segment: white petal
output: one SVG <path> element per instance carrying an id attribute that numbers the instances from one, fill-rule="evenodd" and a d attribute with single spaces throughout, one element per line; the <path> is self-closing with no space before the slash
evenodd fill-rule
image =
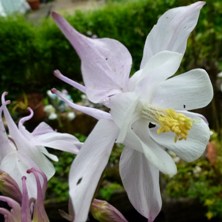
<path id="1" fill-rule="evenodd" d="M 139 80 L 135 89 L 138 94 L 147 102 L 151 99 L 159 84 L 171 76 L 175 74 L 179 67 L 182 59 L 182 54 L 181 54 L 174 52 L 166 51 L 162 51 L 153 56 L 147 63 L 141 73 L 139 71 L 138 74 L 140 74 Z"/>
<path id="2" fill-rule="evenodd" d="M 19 150 L 20 155 L 24 157 L 25 156 L 35 162 L 35 163 L 38 167 L 39 168 L 45 173 L 48 179 L 48 180 L 55 174 L 55 170 L 53 165 L 47 157 L 42 153 L 42 149 L 44 149 L 44 147 L 40 147 L 30 146 L 28 150 L 28 148 L 23 150 Z M 31 166 L 30 167 L 31 169 Z"/>
<path id="3" fill-rule="evenodd" d="M 48 151 L 43 147 L 47 147 L 56 149 L 73 153 L 77 154 L 82 143 L 79 142 L 77 138 L 70 134 L 64 133 L 60 133 L 53 130 L 49 125 L 44 122 L 41 122 L 33 131 L 32 133 L 28 132 L 24 126 L 20 124 L 20 132 L 30 141 L 32 145 L 39 146 L 44 154 L 54 160 L 58 160 L 56 156 L 48 153 Z"/>
<path id="4" fill-rule="evenodd" d="M 176 166 L 173 160 L 164 149 L 164 148 L 157 143 L 150 137 L 146 120 L 141 119 L 136 122 L 132 125 L 133 130 L 129 129 L 126 138 L 124 142 L 124 145 L 129 148 L 133 149 L 140 152 L 144 154 L 147 159 L 151 163 L 162 172 L 166 174 L 172 175 L 176 174 L 177 171 Z"/>
<path id="5" fill-rule="evenodd" d="M 20 131 L 12 118 L 7 108 L 7 101 L 5 101 L 5 95 L 7 95 L 7 93 L 3 93 L 1 98 L 2 106 L 1 106 L 3 111 L 7 127 L 8 127 L 9 135 L 12 139 L 14 143 L 15 143 L 17 147 L 22 147 L 27 146 L 27 142 L 25 137 L 24 136 Z"/>
<path id="6" fill-rule="evenodd" d="M 128 129 L 132 123 L 132 121 L 135 121 L 136 109 L 136 107 L 139 101 L 137 96 L 133 93 L 121 93 L 117 95 L 110 98 L 109 105 L 111 109 L 110 112 L 114 121 L 119 128 L 120 130 L 117 140 L 118 143 L 122 143 L 124 140 L 127 133 Z"/>
<path id="7" fill-rule="evenodd" d="M 45 147 L 42 146 L 38 148 L 41 150 L 41 154 L 42 153 L 47 157 L 52 160 L 56 162 L 59 160 L 57 156 L 48 152 L 48 151 Z"/>
<path id="8" fill-rule="evenodd" d="M 195 3 L 188 6 L 180 7 L 169 10 L 162 15 L 147 37 L 144 49 L 142 62 L 141 63 L 141 68 L 143 68 L 147 62 L 152 56 L 161 51 L 166 50 L 177 52 L 184 54 L 186 48 L 187 40 L 190 34 L 193 30 L 197 23 L 199 15 L 201 9 L 205 3 L 201 1 Z"/>
<path id="9" fill-rule="evenodd" d="M 136 210 L 150 221 L 152 222 L 156 217 L 160 211 L 162 203 L 160 192 L 159 181 L 159 170 L 151 164 L 147 160 L 142 153 L 133 150 L 126 147 L 123 152 L 121 156 L 120 163 L 120 175 L 125 189 L 128 195 L 130 201 Z"/>
<path id="10" fill-rule="evenodd" d="M 174 141 L 174 136 L 176 136 L 172 133 L 163 133 L 158 135 L 155 130 L 152 129 L 150 133 L 151 133 L 151 137 L 158 143 L 168 149 L 173 151 L 174 152 L 182 159 L 189 162 L 198 159 L 204 152 L 209 141 L 210 135 L 210 130 L 204 119 L 198 114 L 188 112 L 184 112 L 186 115 L 193 119 L 193 125 L 189 133 L 187 140 L 182 140 L 175 142 Z"/>
<path id="11" fill-rule="evenodd" d="M 180 75 L 174 77 L 167 80 L 159 85 L 159 86 L 156 90 L 155 94 L 153 98 L 152 104 L 158 106 L 177 109 L 181 110 L 184 109 L 189 110 L 196 109 L 204 107 L 209 104 L 213 97 L 213 88 L 210 80 L 208 75 L 205 70 L 201 69 L 195 69 Z"/>
<path id="12" fill-rule="evenodd" d="M 47 133 L 37 136 L 34 137 L 34 141 L 35 145 L 40 146 L 42 146 L 56 149 L 68 152 L 77 154 L 81 145 L 81 144 L 75 137 L 70 134 L 64 133 L 60 133 L 53 131 L 54 132 Z"/>
<path id="13" fill-rule="evenodd" d="M 167 51 L 161 51 L 151 57 L 147 62 L 143 68 L 137 72 L 130 78 L 129 85 L 131 90 L 137 86 L 138 90 L 142 91 L 143 92 L 145 88 L 155 87 L 155 85 L 165 80 L 174 74 L 178 69 L 180 65 L 182 58 L 182 54 L 180 54 L 175 52 Z M 139 88 L 143 87 L 143 89 Z"/>
<path id="14" fill-rule="evenodd" d="M 92 199 L 100 178 L 103 171 L 109 159 L 110 154 L 115 140 L 117 136 L 117 127 L 112 121 L 108 120 L 100 120 L 97 124 L 94 129 L 88 137 L 86 141 L 74 161 L 71 167 L 69 178 L 70 196 L 74 209 L 75 221 L 78 222 L 82 221 L 86 221 L 90 205 Z"/>
<path id="15" fill-rule="evenodd" d="M 45 133 L 49 133 L 54 131 L 49 125 L 44 122 L 42 122 L 33 130 L 32 134 L 33 136 L 44 135 Z"/>

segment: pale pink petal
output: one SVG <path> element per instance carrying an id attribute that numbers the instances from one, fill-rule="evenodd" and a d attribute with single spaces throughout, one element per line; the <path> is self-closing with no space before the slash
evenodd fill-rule
<path id="1" fill-rule="evenodd" d="M 86 87 L 70 79 L 62 74 L 59 70 L 55 70 L 54 73 L 54 74 L 56 77 L 70 85 L 84 93 L 86 93 Z"/>
<path id="2" fill-rule="evenodd" d="M 193 113 L 189 112 L 183 112 L 184 114 L 193 119 L 193 125 L 190 131 L 186 140 L 179 140 L 175 143 L 174 140 L 175 134 L 171 133 L 165 133 L 157 134 L 155 129 L 150 129 L 150 134 L 153 139 L 162 146 L 174 152 L 182 159 L 189 162 L 193 161 L 199 158 L 204 152 L 209 141 L 210 135 L 210 131 L 208 126 L 204 119 L 198 114 Z"/>
<path id="3" fill-rule="evenodd" d="M 72 108 L 79 111 L 91 116 L 99 120 L 100 119 L 111 119 L 111 115 L 108 113 L 101 110 L 95 108 L 82 106 L 74 103 L 69 100 L 59 91 L 54 88 L 52 91 L 54 93 L 62 100 L 66 103 Z"/>
<path id="4" fill-rule="evenodd" d="M 9 132 L 10 139 L 11 137 L 14 143 L 15 143 L 17 147 L 23 147 L 27 145 L 27 143 L 24 136 L 22 134 L 18 129 L 18 128 L 11 116 L 7 108 L 8 101 L 5 101 L 5 97 L 7 94 L 7 92 L 4 92 L 1 97 L 2 107 L 4 115 L 7 125 Z"/>
<path id="5" fill-rule="evenodd" d="M 153 94 L 152 104 L 155 106 L 166 107 L 170 107 L 176 109 L 183 110 L 181 109 L 189 110 L 201 108 L 205 107 L 209 104 L 213 97 L 213 88 L 209 77 L 205 70 L 201 69 L 194 69 L 183 74 L 176 76 L 165 81 L 159 84 L 156 89 L 155 94 Z"/>
<path id="6" fill-rule="evenodd" d="M 24 124 L 24 123 L 32 118 L 34 114 L 33 110 L 29 107 L 28 106 L 29 115 L 24 117 L 19 120 L 18 126 L 19 130 L 21 128 L 22 131 L 24 127 L 25 129 Z"/>
<path id="7" fill-rule="evenodd" d="M 24 176 L 23 175 L 21 179 L 22 181 L 22 199 L 21 210 L 22 208 L 21 215 L 21 221 L 24 222 L 30 222 L 32 221 L 31 216 L 31 211 L 29 201 L 29 197 L 28 190 L 27 186 L 26 181 L 27 178 Z"/>
<path id="8" fill-rule="evenodd" d="M 128 195 L 130 201 L 136 210 L 145 217 L 148 218 L 148 222 L 153 222 L 156 217 L 159 213 L 161 208 L 162 202 L 160 193 L 159 178 L 159 170 L 150 163 L 142 153 L 125 147 L 121 156 L 120 163 L 120 175 L 125 189 Z"/>
<path id="9" fill-rule="evenodd" d="M 0 194 L 0 201 L 3 202 L 7 203 L 8 205 L 11 209 L 9 210 L 2 208 L 0 208 L 0 214 L 4 215 L 6 220 L 6 221 L 13 222 L 20 222 L 21 214 L 21 208 L 18 202 L 17 202 L 13 199 L 9 197 L 5 196 L 1 196 Z"/>
<path id="10" fill-rule="evenodd" d="M 25 151 L 31 155 L 29 156 L 35 156 L 35 152 L 40 152 L 42 153 L 50 159 L 55 160 L 53 161 L 58 161 L 58 159 L 56 155 L 52 154 L 49 153 L 45 147 L 48 147 L 56 149 L 68 151 L 68 149 L 71 153 L 75 153 L 79 152 L 77 147 L 73 147 L 73 139 L 71 142 L 70 140 L 73 136 L 72 136 L 68 134 L 67 133 L 68 137 L 64 133 L 64 138 L 62 133 L 58 133 L 53 130 L 50 126 L 43 122 L 38 125 L 36 129 L 31 134 L 30 132 L 26 130 L 25 126 L 23 125 L 25 121 L 29 120 L 33 115 L 33 112 L 30 108 L 31 114 L 30 112 L 30 116 L 24 117 L 19 121 L 19 129 L 20 131 L 27 140 L 29 140 L 29 149 L 33 149 L 31 151 L 27 150 Z M 78 143 L 77 139 L 74 137 L 74 141 Z"/>
<path id="11" fill-rule="evenodd" d="M 85 142 L 79 153 L 75 159 L 71 167 L 69 178 L 69 184 L 70 190 L 69 192 L 72 203 L 74 210 L 74 221 L 86 221 L 87 219 L 88 213 L 92 199 L 100 178 L 103 171 L 109 159 L 110 154 L 112 150 L 113 145 L 117 136 L 117 127 L 112 121 L 108 120 L 100 120 L 95 127 Z"/>
<path id="12" fill-rule="evenodd" d="M 190 34 L 193 30 L 197 23 L 199 15 L 201 9 L 205 3 L 203 1 L 199 1 L 195 3 L 188 6 L 174 8 L 169 10 L 162 15 L 147 37 L 144 49 L 142 62 L 141 63 L 141 68 L 143 68 L 147 62 L 152 56 L 161 51 L 166 50 L 172 51 L 184 54 L 186 47 L 188 38 Z"/>
<path id="13" fill-rule="evenodd" d="M 56 155 L 49 153 L 45 147 L 49 147 L 57 149 L 63 147 L 62 151 L 65 148 L 66 151 L 70 150 L 72 152 L 78 152 L 77 149 L 78 148 L 79 150 L 81 143 L 76 140 L 75 137 L 69 136 L 69 134 L 65 134 L 56 132 L 47 124 L 45 122 L 41 122 L 33 131 L 32 133 L 31 133 L 34 138 L 36 144 L 41 146 L 39 148 L 43 154 L 47 156 L 48 158 L 53 160 L 54 161 L 58 161 L 58 159 Z M 54 142 L 54 139 L 61 139 L 63 140 Z M 48 140 L 50 137 L 52 140 L 53 141 Z M 58 135 L 58 138 L 55 136 Z M 66 135 L 68 135 L 67 137 L 66 139 Z M 68 141 L 65 140 L 68 139 Z M 71 147 L 73 148 L 68 148 Z M 62 134 L 62 138 L 61 137 Z"/>
<path id="14" fill-rule="evenodd" d="M 106 38 L 100 39 L 92 39 L 85 36 L 76 31 L 66 20 L 57 13 L 53 12 L 52 16 L 58 26 L 75 49 L 79 56 L 81 60 L 81 66 L 84 83 L 86 87 L 86 93 L 89 99 L 94 102 L 101 102 L 110 96 L 117 93 L 121 92 L 126 87 L 128 80 L 130 72 L 132 61 L 131 56 L 128 50 L 119 42 L 115 40 Z"/>
<path id="15" fill-rule="evenodd" d="M 75 137 L 70 134 L 64 133 L 60 133 L 55 131 L 47 133 L 43 134 L 42 134 L 33 138 L 33 141 L 36 146 L 40 146 L 52 148 L 59 150 L 77 154 L 82 144 Z"/>
<path id="16" fill-rule="evenodd" d="M 33 216 L 33 221 L 49 222 L 49 220 L 47 214 L 45 210 L 44 204 L 45 194 L 47 187 L 47 178 L 45 174 L 41 171 L 38 170 L 34 168 L 31 169 L 26 172 L 28 173 L 32 173 L 35 177 L 37 189 L 37 198 L 35 202 Z M 43 185 L 41 181 L 41 180 L 43 180 Z M 39 177 L 40 176 L 42 177 Z"/>
<path id="17" fill-rule="evenodd" d="M 54 131 L 49 125 L 44 122 L 42 122 L 33 130 L 32 135 L 35 136 L 44 135 L 46 133 L 50 133 Z"/>

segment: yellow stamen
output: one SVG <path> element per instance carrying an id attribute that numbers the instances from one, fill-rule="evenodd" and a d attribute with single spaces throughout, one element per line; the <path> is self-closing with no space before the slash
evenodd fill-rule
<path id="1" fill-rule="evenodd" d="M 190 129 L 191 129 L 193 123 L 191 118 L 188 117 L 181 113 L 177 113 L 175 110 L 171 109 L 166 109 L 165 111 L 160 114 L 159 113 L 156 117 L 160 126 L 160 127 L 157 131 L 158 134 L 167 132 L 171 132 L 175 133 L 175 137 L 174 141 L 183 140 L 183 139 L 186 140 Z"/>

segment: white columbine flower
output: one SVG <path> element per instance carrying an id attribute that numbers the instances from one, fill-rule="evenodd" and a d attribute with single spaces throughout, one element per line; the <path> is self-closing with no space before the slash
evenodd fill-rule
<path id="1" fill-rule="evenodd" d="M 121 143 L 125 145 L 120 161 L 120 175 L 129 198 L 134 207 L 151 222 L 155 219 L 161 208 L 161 198 L 159 186 L 159 171 L 173 176 L 176 172 L 176 164 L 166 150 L 171 150 L 183 160 L 192 161 L 200 157 L 206 148 L 210 135 L 210 131 L 205 119 L 201 115 L 187 111 L 204 107 L 210 102 L 213 96 L 213 89 L 207 73 L 202 69 L 195 69 L 179 75 L 174 76 L 179 67 L 186 48 L 187 39 L 197 22 L 200 10 L 205 3 L 200 1 L 188 6 L 171 9 L 162 15 L 147 37 L 140 69 L 129 79 L 132 60 L 129 52 L 121 43 L 115 40 L 106 38 L 98 39 L 91 39 L 79 33 L 63 18 L 56 13 L 52 13 L 52 17 L 80 56 L 84 87 L 62 75 L 59 71 L 54 71 L 57 77 L 85 93 L 91 102 L 104 104 L 110 109 L 109 113 L 89 107 L 84 107 L 70 102 L 58 91 L 54 88 L 52 91 L 74 108 L 98 119 L 99 121 L 83 146 L 72 165 L 69 178 L 70 195 L 74 208 L 75 222 L 86 221 L 89 207 L 99 179 L 108 161 L 110 153 L 115 142 Z"/>
<path id="2" fill-rule="evenodd" d="M 69 134 L 55 132 L 50 126 L 43 122 L 36 127 L 33 132 L 27 131 L 24 125 L 25 122 L 32 118 L 33 112 L 29 107 L 30 115 L 22 118 L 19 122 L 17 126 L 13 120 L 7 108 L 9 101 L 5 101 L 5 97 L 6 93 L 2 93 L 2 104 L 0 107 L 0 139 L 1 143 L 0 156 L 0 170 L 4 171 L 10 175 L 18 184 L 21 190 L 22 188 L 22 183 L 21 179 L 28 169 L 33 168 L 38 169 L 44 172 L 49 180 L 54 174 L 55 170 L 53 165 L 49 159 L 56 161 L 58 161 L 57 156 L 49 153 L 45 147 L 53 148 L 59 150 L 70 152 L 76 154 L 78 153 L 80 148 L 81 144 L 75 137 Z M 32 175 L 28 175 L 27 185 L 30 197 L 36 197 L 37 192 L 36 187 L 31 185 L 35 183 L 35 177 Z M 3 123 L 3 117 L 4 115 L 5 125 Z M 6 130 L 6 129 L 8 129 L 8 134 Z"/>

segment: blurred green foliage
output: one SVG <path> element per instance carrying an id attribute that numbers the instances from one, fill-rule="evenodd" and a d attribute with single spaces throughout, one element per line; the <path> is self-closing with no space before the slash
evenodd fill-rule
<path id="1" fill-rule="evenodd" d="M 2 90 L 8 89 L 16 91 L 25 90 L 35 90 L 40 91 L 48 89 L 47 87 L 59 84 L 52 76 L 53 70 L 58 68 L 65 74 L 77 80 L 81 80 L 80 69 L 80 63 L 78 57 L 66 39 L 51 19 L 47 19 L 37 26 L 34 26 L 21 17 L 0 18 L 0 53 L 1 51 L 0 63 L 1 79 L 0 86 Z M 100 9 L 85 13 L 78 10 L 74 15 L 66 17 L 79 31 L 89 36 L 108 37 L 117 39 L 127 46 L 133 57 L 134 64 L 134 70 L 138 69 L 142 55 L 144 42 L 147 35 L 161 14 L 168 9 L 179 5 L 191 3 L 188 1 L 182 1 L 179 3 L 173 0 L 158 1 L 144 0 L 137 1 L 133 0 L 131 1 L 117 1 L 114 3 L 109 3 L 104 7 Z M 185 63 L 187 67 L 195 65 L 196 60 L 201 64 L 203 59 L 210 59 L 209 54 L 215 55 L 216 50 L 219 54 L 220 50 L 217 46 L 215 51 L 214 45 L 217 43 L 211 39 L 213 35 L 218 41 L 221 37 L 221 20 L 219 7 L 222 7 L 218 0 L 213 3 L 209 1 L 209 3 L 201 12 L 202 15 L 197 28 L 197 32 L 195 36 L 195 42 L 190 41 Z M 218 16 L 212 16 L 212 9 L 218 13 Z M 213 45 L 209 44 L 210 39 Z M 218 22 L 215 23 L 216 17 Z M 217 28 L 213 29 L 214 25 Z M 13 88 L 8 85 L 14 86 Z"/>

